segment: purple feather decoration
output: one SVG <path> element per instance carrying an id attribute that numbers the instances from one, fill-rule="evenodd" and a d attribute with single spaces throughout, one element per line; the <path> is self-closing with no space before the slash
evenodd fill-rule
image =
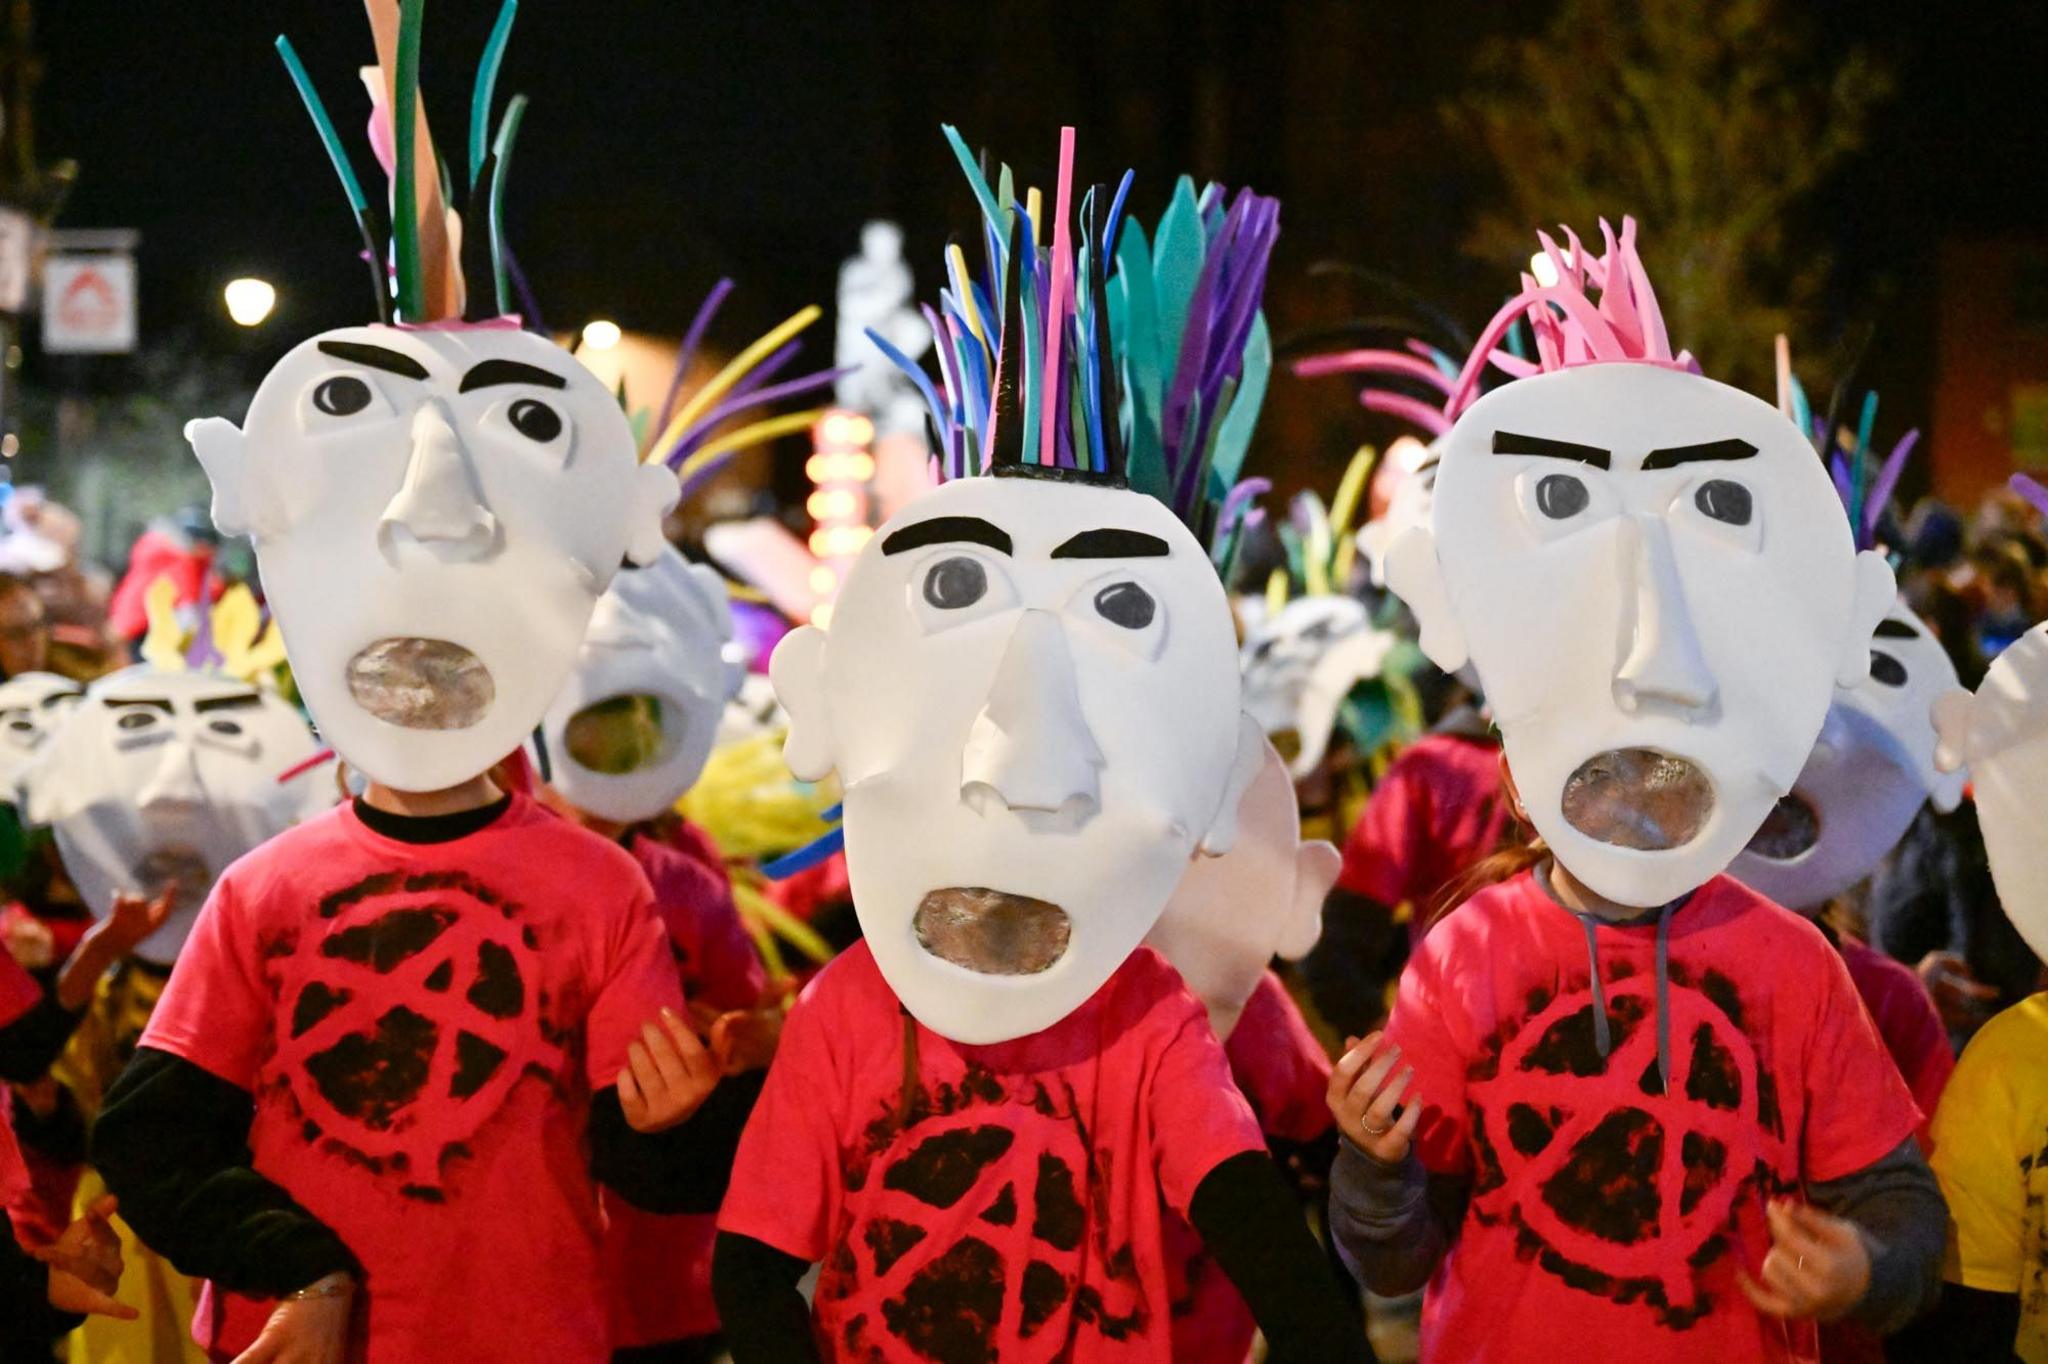
<path id="1" fill-rule="evenodd" d="M 1877 525 L 1890 501 L 1919 437 L 1919 432 L 1916 427 L 1905 434 L 1888 455 L 1866 498 L 1859 528 L 1859 547 L 1869 547 L 1873 542 Z"/>
<path id="2" fill-rule="evenodd" d="M 2032 505 L 2044 518 L 2048 518 L 2048 487 L 2028 475 L 2021 473 L 2014 473 L 2009 480 L 2008 486 Z"/>
<path id="3" fill-rule="evenodd" d="M 671 380 L 652 428 L 657 433 L 666 429 L 690 366 L 712 319 L 734 286 L 731 278 L 722 278 L 707 293 L 686 333 L 679 349 Z"/>

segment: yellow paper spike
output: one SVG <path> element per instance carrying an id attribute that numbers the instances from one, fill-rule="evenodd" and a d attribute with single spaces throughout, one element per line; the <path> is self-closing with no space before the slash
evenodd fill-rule
<path id="1" fill-rule="evenodd" d="M 823 314 L 818 305 L 809 305 L 749 345 L 681 406 L 663 433 L 649 449 L 656 452 L 667 450 L 694 421 L 751 369 L 792 337 L 812 324 Z"/>
<path id="2" fill-rule="evenodd" d="M 246 584 L 237 583 L 226 590 L 211 612 L 211 630 L 214 646 L 224 659 L 231 660 L 246 653 L 254 643 L 261 628 L 261 612 Z"/>
<path id="3" fill-rule="evenodd" d="M 1331 588 L 1329 570 L 1331 551 L 1330 527 L 1326 518 L 1311 523 L 1308 533 L 1304 535 L 1301 551 L 1304 579 L 1304 595 L 1311 596 L 1329 595 Z"/>
<path id="4" fill-rule="evenodd" d="M 1347 534 L 1337 540 L 1330 572 L 1330 580 L 1334 591 L 1343 592 L 1350 581 L 1357 551 L 1357 544 L 1355 536 Z"/>
<path id="5" fill-rule="evenodd" d="M 1354 454 L 1338 487 L 1330 513 L 1332 536 L 1340 540 L 1348 541 L 1352 522 L 1357 513 L 1376 451 L 1370 446 L 1361 446 Z"/>
<path id="6" fill-rule="evenodd" d="M 1027 188 L 1026 211 L 1030 226 L 1032 247 L 1036 248 L 1039 244 L 1039 230 L 1043 220 L 1041 212 L 1041 195 L 1038 187 Z"/>
<path id="7" fill-rule="evenodd" d="M 678 471 L 679 478 L 686 480 L 707 463 L 731 451 L 771 440 L 783 435 L 806 429 L 819 420 L 825 412 L 822 407 L 757 421 L 707 443 L 684 460 Z"/>
<path id="8" fill-rule="evenodd" d="M 1269 576 L 1266 588 L 1266 606 L 1269 614 L 1277 614 L 1287 603 L 1289 596 L 1289 576 L 1286 567 L 1276 567 Z"/>
<path id="9" fill-rule="evenodd" d="M 989 346 L 987 337 L 969 281 L 964 255 L 958 244 L 950 244 L 947 249 L 947 262 L 952 284 L 965 312 L 968 325 L 972 333 L 985 349 Z"/>
<path id="10" fill-rule="evenodd" d="M 180 672 L 185 670 L 184 648 L 185 644 L 184 632 L 177 619 L 177 588 L 169 576 L 158 576 L 145 591 L 145 605 L 148 628 L 140 647 L 140 653 L 145 662 L 162 671 Z"/>

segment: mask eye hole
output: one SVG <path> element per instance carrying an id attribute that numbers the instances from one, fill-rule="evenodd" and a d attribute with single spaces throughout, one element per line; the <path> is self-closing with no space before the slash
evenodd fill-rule
<path id="1" fill-rule="evenodd" d="M 557 438 L 563 430 L 563 419 L 557 411 L 545 403 L 533 398 L 521 398 L 512 403 L 507 411 L 507 420 L 519 433 L 538 443 L 546 444 Z"/>
<path id="2" fill-rule="evenodd" d="M 1536 486 L 1536 500 L 1538 508 L 1545 516 L 1555 520 L 1564 520 L 1582 513 L 1590 504 L 1590 493 L 1583 481 L 1570 474 L 1551 474 L 1541 477 Z"/>
<path id="3" fill-rule="evenodd" d="M 1142 630 L 1151 624 L 1156 614 L 1156 602 L 1146 590 L 1136 583 L 1127 581 L 1113 584 L 1100 590 L 1095 596 L 1094 603 L 1097 614 L 1114 624 L 1130 630 Z"/>
<path id="4" fill-rule="evenodd" d="M 1740 483 L 1725 479 L 1712 479 L 1701 484 L 1694 494 L 1694 502 L 1699 511 L 1709 518 L 1731 526 L 1741 527 L 1749 525 L 1753 517 L 1753 500 L 1749 489 Z"/>
<path id="5" fill-rule="evenodd" d="M 953 556 L 941 560 L 926 571 L 922 591 L 925 602 L 940 610 L 959 610 L 974 605 L 988 593 L 987 569 L 977 560 L 966 556 Z"/>
<path id="6" fill-rule="evenodd" d="M 312 394 L 313 405 L 321 412 L 331 416 L 350 416 L 365 410 L 372 401 L 372 391 L 364 380 L 353 375 L 339 374 L 328 378 L 317 385 Z"/>
<path id="7" fill-rule="evenodd" d="M 215 734 L 231 737 L 239 737 L 243 732 L 243 727 L 238 721 L 222 718 L 208 721 L 208 728 Z"/>
<path id="8" fill-rule="evenodd" d="M 1873 680 L 1883 685 L 1896 688 L 1905 686 L 1909 677 L 1904 666 L 1892 655 L 1873 649 L 1870 656 L 1870 675 Z"/>
<path id="9" fill-rule="evenodd" d="M 122 730 L 132 732 L 153 728 L 157 722 L 157 716 L 149 710 L 139 709 L 129 709 L 119 716 L 115 724 Z"/>

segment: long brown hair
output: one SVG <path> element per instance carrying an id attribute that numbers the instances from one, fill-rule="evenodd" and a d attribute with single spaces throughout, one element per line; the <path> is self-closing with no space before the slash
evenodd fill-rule
<path id="1" fill-rule="evenodd" d="M 1533 835 L 1526 841 L 1503 847 L 1481 859 L 1442 885 L 1427 902 L 1424 926 L 1425 933 L 1460 905 L 1487 888 L 1504 882 L 1530 869 L 1549 856 L 1548 849 L 1541 838 Z"/>

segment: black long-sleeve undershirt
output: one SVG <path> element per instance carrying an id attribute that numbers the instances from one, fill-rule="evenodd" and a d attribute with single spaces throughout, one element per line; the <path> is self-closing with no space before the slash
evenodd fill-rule
<path id="1" fill-rule="evenodd" d="M 1886 1358 L 1894 1364 L 1944 1364 L 1948 1361 L 1968 1360 L 1978 1364 L 2002 1364 L 2019 1359 L 2015 1348 L 2021 1317 L 2019 1294 L 1972 1289 L 1952 1282 L 1943 1284 L 1938 1304 L 1926 1315 L 1886 1342 Z"/>
<path id="2" fill-rule="evenodd" d="M 1361 1321 L 1348 1305 L 1280 1170 L 1264 1152 L 1244 1152 L 1217 1165 L 1197 1186 L 1188 1219 L 1244 1300 L 1269 1343 L 1268 1358 L 1276 1364 L 1328 1364 L 1369 1359 Z M 712 1285 L 721 1320 L 736 1364 L 807 1364 L 818 1359 L 807 1307 L 797 1287 L 808 1264 L 753 1238 L 722 1232 L 714 1249 Z"/>
<path id="3" fill-rule="evenodd" d="M 589 1129 L 593 1177 L 641 1210 L 661 1214 L 716 1214 L 724 1199 L 741 1134 L 759 1096 L 766 1072 L 757 1072 L 723 1079 L 687 1121 L 651 1135 L 628 1126 L 616 1090 L 605 1089 L 593 1096 Z"/>
<path id="4" fill-rule="evenodd" d="M 0 1212 L 0 1360 L 48 1359 L 53 1342 L 77 1326 L 83 1318 L 54 1309 L 48 1301 L 49 1267 L 36 1260 L 17 1244 L 10 1220 Z"/>
<path id="5" fill-rule="evenodd" d="M 44 978 L 45 973 L 38 973 L 38 983 L 44 986 L 40 1000 L 30 1009 L 0 1031 L 0 1079 L 14 1084 L 27 1084 L 41 1078 L 56 1060 L 78 1025 L 84 1009 L 68 1010 L 58 1003 L 53 981 Z"/>

